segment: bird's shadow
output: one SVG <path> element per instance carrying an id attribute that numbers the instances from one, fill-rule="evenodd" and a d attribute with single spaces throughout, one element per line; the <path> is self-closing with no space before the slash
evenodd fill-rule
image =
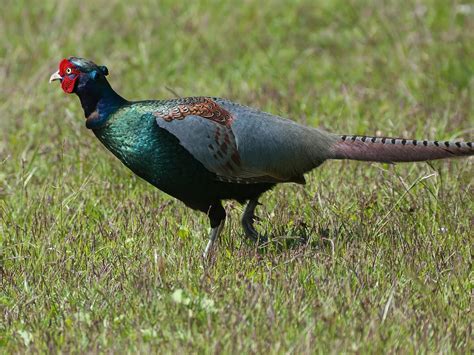
<path id="1" fill-rule="evenodd" d="M 319 228 L 311 227 L 303 222 L 299 223 L 291 226 L 277 226 L 269 233 L 264 233 L 261 238 L 257 243 L 254 241 L 244 237 L 247 245 L 254 246 L 259 254 L 265 255 L 264 254 L 276 252 L 282 252 L 297 249 L 303 247 L 314 249 L 315 248 L 321 248 L 324 240 L 330 240 L 331 236 L 337 235 L 337 232 L 333 232 L 326 228 L 321 227 Z"/>

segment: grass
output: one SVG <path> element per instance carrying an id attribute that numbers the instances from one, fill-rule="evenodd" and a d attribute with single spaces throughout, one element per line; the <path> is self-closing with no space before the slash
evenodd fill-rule
<path id="1" fill-rule="evenodd" d="M 0 352 L 187 352 L 200 353 L 453 352 L 466 353 L 474 349 L 472 295 L 474 283 L 472 237 L 474 215 L 472 159 L 413 164 L 389 165 L 331 161 L 307 176 L 307 186 L 283 185 L 264 196 L 259 229 L 273 235 L 273 243 L 263 253 L 245 241 L 238 220 L 243 207 L 231 201 L 226 205 L 230 215 L 215 256 L 207 268 L 200 257 L 208 236 L 207 218 L 141 181 L 118 162 L 85 127 L 79 101 L 46 82 L 62 57 L 76 54 L 109 66 L 111 84 L 128 99 L 160 98 L 197 95 L 222 96 L 334 132 L 448 139 L 473 139 L 474 39 L 474 6 L 449 0 L 429 1 L 274 1 L 267 5 L 257 1 L 229 2 L 206 0 L 197 2 L 147 1 L 137 6 L 118 1 L 44 2 L 6 0 L 0 26 Z M 294 240 L 305 235 L 303 244 Z"/>

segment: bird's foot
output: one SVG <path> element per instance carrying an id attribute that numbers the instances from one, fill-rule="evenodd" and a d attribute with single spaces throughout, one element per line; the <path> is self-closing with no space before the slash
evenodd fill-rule
<path id="1" fill-rule="evenodd" d="M 259 203 L 257 200 L 250 200 L 247 205 L 244 211 L 242 218 L 242 224 L 246 237 L 259 244 L 260 245 L 265 243 L 268 241 L 267 237 L 259 234 L 255 229 L 253 225 L 255 221 L 260 219 L 255 215 L 255 209 Z"/>

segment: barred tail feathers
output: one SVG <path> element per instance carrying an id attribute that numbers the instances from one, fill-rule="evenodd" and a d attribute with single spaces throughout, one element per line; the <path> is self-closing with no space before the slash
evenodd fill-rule
<path id="1" fill-rule="evenodd" d="M 374 137 L 351 135 L 341 135 L 331 147 L 331 159 L 347 159 L 364 161 L 385 162 L 408 162 L 423 161 L 474 155 L 473 142 L 466 142 L 414 140 L 400 138 Z"/>

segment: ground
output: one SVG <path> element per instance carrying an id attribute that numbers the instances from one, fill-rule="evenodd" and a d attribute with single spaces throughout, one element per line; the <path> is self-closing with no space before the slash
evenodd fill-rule
<path id="1" fill-rule="evenodd" d="M 473 329 L 473 159 L 392 165 L 330 161 L 307 176 L 307 186 L 281 185 L 263 197 L 258 228 L 272 237 L 272 244 L 263 251 L 244 241 L 239 222 L 242 206 L 232 201 L 225 204 L 230 215 L 216 253 L 207 265 L 199 258 L 207 242 L 208 219 L 143 182 L 118 162 L 86 128 L 77 97 L 64 95 L 57 84 L 49 85 L 47 80 L 63 56 L 78 55 L 108 66 L 112 86 L 128 100 L 198 95 L 222 96 L 284 116 L 304 124 L 341 133 L 448 139 L 473 139 L 474 39 L 474 5 L 455 1 L 319 1 L 225 2 L 213 0 L 178 3 L 170 0 L 132 5 L 117 1 L 93 0 L 80 2 L 52 1 L 6 1 L 0 21 L 0 278 L 0 352 L 48 351 L 61 352 L 140 351 L 216 353 L 411 352 L 469 352 L 474 348 Z"/>

